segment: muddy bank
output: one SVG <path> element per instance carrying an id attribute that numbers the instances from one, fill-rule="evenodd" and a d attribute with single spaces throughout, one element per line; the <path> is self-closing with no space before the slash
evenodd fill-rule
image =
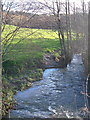
<path id="1" fill-rule="evenodd" d="M 65 58 L 65 56 L 64 55 L 60 55 L 59 52 L 61 51 L 56 52 L 58 51 L 53 51 L 55 52 L 51 53 L 50 52 L 44 55 L 43 60 L 43 68 L 47 69 L 48 68 L 63 68 L 67 67 L 67 64 L 71 62 L 72 57 Z"/>

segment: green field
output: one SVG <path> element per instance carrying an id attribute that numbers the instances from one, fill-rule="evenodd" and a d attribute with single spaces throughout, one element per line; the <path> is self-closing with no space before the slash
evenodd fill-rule
<path id="1" fill-rule="evenodd" d="M 58 37 L 58 35 L 57 31 L 44 29 L 34 29 L 24 28 L 20 28 L 17 32 L 15 36 L 12 41 L 10 39 L 7 44 L 8 45 L 4 45 L 3 47 L 3 51 L 5 51 L 5 55 L 3 56 L 3 60 L 6 61 L 4 66 L 6 67 L 6 62 L 9 61 L 9 62 L 12 61 L 12 63 L 16 63 L 14 64 L 21 69 L 26 68 L 28 66 L 30 68 L 38 66 L 38 62 L 42 60 L 43 59 L 43 55 L 47 52 L 53 52 L 55 50 L 60 49 L 60 45 Z M 15 30 L 16 26 L 8 25 L 6 25 L 4 32 L 2 34 L 2 38 L 5 38 L 8 34 L 14 30 Z M 10 34 L 6 39 L 7 41 L 11 36 Z M 3 40 L 3 44 L 5 44 L 5 39 Z M 6 48 L 6 52 L 5 50 Z M 8 68 L 4 68 L 6 69 Z"/>
<path id="2" fill-rule="evenodd" d="M 14 37 L 11 36 L 14 34 L 9 34 L 17 28 L 17 26 L 10 25 L 6 25 L 4 30 L 2 34 L 3 46 L 3 53 L 6 53 L 3 56 L 3 61 L 6 61 L 2 63 L 4 64 L 3 65 L 5 72 L 14 74 L 19 73 L 19 74 L 26 71 L 26 70 L 41 67 L 40 64 L 42 64 L 43 60 L 43 58 L 44 54 L 48 52 L 52 52 L 56 50 L 60 49 L 60 43 L 58 37 L 58 32 L 56 30 L 40 29 L 21 28 L 16 32 Z M 72 33 L 72 40 L 74 40 L 76 39 L 76 35 L 73 31 Z M 64 35 L 66 41 L 66 34 L 65 36 Z"/>

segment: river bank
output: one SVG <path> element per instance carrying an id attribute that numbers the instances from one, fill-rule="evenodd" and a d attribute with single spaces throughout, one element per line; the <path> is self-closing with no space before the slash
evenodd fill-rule
<path id="1" fill-rule="evenodd" d="M 85 91 L 85 80 L 84 67 L 81 56 L 80 55 L 76 55 L 73 57 L 73 61 L 72 59 L 71 64 L 68 64 L 67 68 L 62 68 L 64 69 L 58 68 L 46 69 L 44 72 L 43 76 L 43 80 L 36 82 L 34 82 L 32 87 L 26 90 L 21 92 L 19 91 L 14 97 L 17 101 L 17 105 L 14 109 L 10 111 L 10 118 L 38 118 L 36 117 L 43 118 L 79 118 L 86 117 L 86 113 L 83 111 L 82 110 L 83 106 L 84 108 L 86 103 L 85 99 L 84 95 L 83 95 L 79 92 L 84 91 Z"/>

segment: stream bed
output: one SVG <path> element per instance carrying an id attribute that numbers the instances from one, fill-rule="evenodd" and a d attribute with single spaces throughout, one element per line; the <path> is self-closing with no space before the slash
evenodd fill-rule
<path id="1" fill-rule="evenodd" d="M 85 101 L 86 103 L 85 96 L 80 93 L 82 90 L 84 93 L 85 89 L 85 81 L 84 66 L 82 60 L 82 58 L 80 54 L 75 54 L 70 64 L 67 65 L 67 68 L 60 69 L 56 68 L 48 69 L 45 70 L 43 76 L 43 80 L 36 82 L 33 83 L 32 87 L 24 91 L 20 91 L 14 96 L 17 102 L 17 105 L 15 109 L 10 111 L 10 117 L 13 118 L 32 118 L 36 117 L 43 118 L 70 118 L 83 117 L 85 116 L 85 112 L 80 109 L 83 107 L 85 107 Z"/>

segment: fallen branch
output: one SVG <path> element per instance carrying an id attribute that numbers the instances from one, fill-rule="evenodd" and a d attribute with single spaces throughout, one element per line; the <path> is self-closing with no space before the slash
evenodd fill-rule
<path id="1" fill-rule="evenodd" d="M 80 93 L 87 96 L 88 97 L 90 97 L 88 94 L 89 93 L 85 93 L 81 91 Z"/>

